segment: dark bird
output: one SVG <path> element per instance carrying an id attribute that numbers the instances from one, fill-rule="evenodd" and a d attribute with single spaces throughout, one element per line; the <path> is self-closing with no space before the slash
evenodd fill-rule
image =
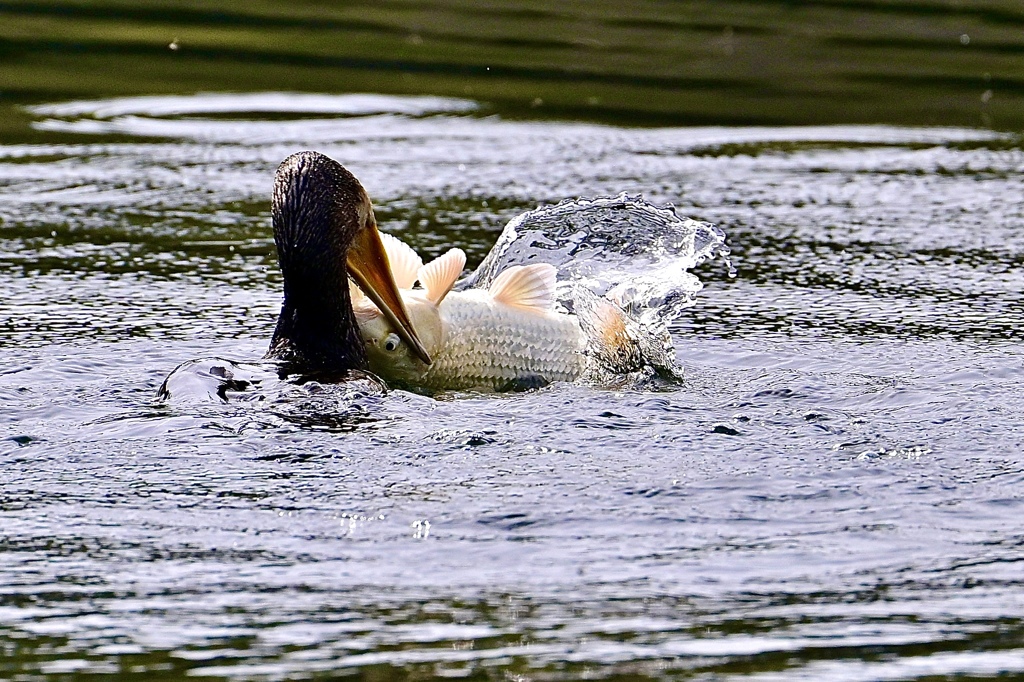
<path id="1" fill-rule="evenodd" d="M 391 323 L 394 329 L 424 363 L 431 361 L 412 324 L 392 274 L 368 195 L 357 179 L 339 163 L 320 153 L 307 151 L 294 154 L 285 159 L 277 170 L 272 199 L 273 230 L 284 284 L 284 301 L 266 358 L 282 362 L 288 370 L 329 374 L 367 368 L 367 356 L 352 307 L 348 282 L 350 276 Z"/>

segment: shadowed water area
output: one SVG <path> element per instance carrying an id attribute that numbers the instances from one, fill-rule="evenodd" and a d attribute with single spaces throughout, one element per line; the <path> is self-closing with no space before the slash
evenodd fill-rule
<path id="1" fill-rule="evenodd" d="M 1024 313 L 1024 152 L 1012 124 L 941 118 L 944 128 L 885 125 L 637 127 L 548 119 L 534 108 L 436 90 L 445 97 L 264 92 L 124 98 L 83 83 L 95 96 L 19 94 L 4 117 L 0 172 L 0 677 L 20 680 L 409 678 L 540 679 L 966 680 L 1024 675 L 1024 506 L 1022 317 Z M 281 384 L 250 399 L 162 402 L 155 396 L 164 377 L 182 362 L 203 356 L 255 362 L 266 351 L 282 298 L 268 210 L 273 174 L 282 159 L 299 149 L 316 149 L 346 164 L 374 199 L 378 223 L 430 258 L 459 245 L 474 269 L 516 215 L 567 198 L 634 194 L 725 231 L 736 276 L 720 257 L 692 269 L 704 287 L 670 326 L 683 378 L 636 385 L 557 383 L 538 390 L 494 395 L 367 390 L 367 385 Z M 952 8 L 909 2 L 866 6 L 864 17 L 935 15 L 959 42 L 961 20 L 991 28 L 1024 25 L 1012 7 Z M 71 3 L 57 6 L 102 21 L 158 21 L 159 13 L 107 4 L 111 18 Z M 40 23 L 64 16 L 47 5 L 2 3 L 1 12 Z M 637 100 L 634 122 L 649 122 L 659 99 Z M 821 2 L 789 10 L 846 12 L 852 4 Z M 763 3 L 726 3 L 755 12 Z M 782 113 L 776 123 L 808 123 Z"/>

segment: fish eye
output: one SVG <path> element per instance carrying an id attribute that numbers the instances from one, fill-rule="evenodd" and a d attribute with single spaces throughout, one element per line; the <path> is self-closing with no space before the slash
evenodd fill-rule
<path id="1" fill-rule="evenodd" d="M 384 349 L 389 352 L 393 352 L 399 347 L 400 343 L 400 339 L 398 335 L 394 333 L 390 333 L 386 338 L 384 342 Z"/>

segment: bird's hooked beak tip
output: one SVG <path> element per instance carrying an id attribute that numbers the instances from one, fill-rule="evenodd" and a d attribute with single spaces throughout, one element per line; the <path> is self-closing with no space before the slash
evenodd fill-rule
<path id="1" fill-rule="evenodd" d="M 347 256 L 348 271 L 358 285 L 390 322 L 398 334 L 424 363 L 431 364 L 431 359 L 415 330 L 392 274 L 390 265 L 374 219 L 371 214 L 356 235 Z"/>

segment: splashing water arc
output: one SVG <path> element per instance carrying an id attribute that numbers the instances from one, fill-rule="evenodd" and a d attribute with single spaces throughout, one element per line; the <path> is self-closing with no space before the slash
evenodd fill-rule
<path id="1" fill-rule="evenodd" d="M 474 273 L 461 284 L 464 288 L 489 286 L 496 276 L 510 266 L 547 262 L 557 268 L 557 299 L 566 309 L 573 310 L 574 287 L 584 285 L 591 293 L 609 298 L 646 324 L 667 324 L 693 303 L 703 284 L 689 270 L 707 260 L 721 255 L 732 270 L 724 232 L 712 224 L 679 217 L 671 204 L 660 208 L 637 196 L 622 193 L 614 197 L 567 199 L 553 206 L 543 206 L 515 217 L 505 227 L 495 245 Z"/>

